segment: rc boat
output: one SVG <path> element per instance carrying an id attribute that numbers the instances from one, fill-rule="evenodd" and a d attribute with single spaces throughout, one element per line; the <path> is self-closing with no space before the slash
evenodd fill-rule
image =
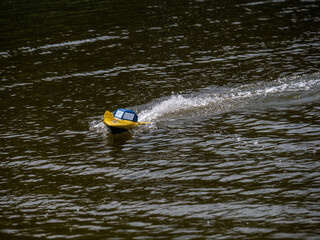
<path id="1" fill-rule="evenodd" d="M 146 124 L 150 122 L 140 122 L 139 123 L 137 114 L 133 111 L 128 109 L 124 109 L 122 108 L 117 110 L 113 113 L 107 110 L 104 115 L 104 122 L 110 130 L 112 134 L 118 134 L 124 132 L 125 132 L 140 125 Z"/>

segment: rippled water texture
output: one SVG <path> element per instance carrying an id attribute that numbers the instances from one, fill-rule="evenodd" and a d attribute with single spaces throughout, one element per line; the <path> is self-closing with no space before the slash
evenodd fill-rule
<path id="1" fill-rule="evenodd" d="M 106 1 L 16 1 L 3 0 L 0 4 L 0 191 L 0 239 L 297 239 L 320 239 L 320 233 L 320 52 L 320 2 L 316 0 L 286 1 L 277 0 L 269 1 Z M 112 136 L 102 121 L 105 110 L 113 111 L 121 107 L 130 108 L 137 112 L 140 120 L 153 122 L 126 133 Z"/>

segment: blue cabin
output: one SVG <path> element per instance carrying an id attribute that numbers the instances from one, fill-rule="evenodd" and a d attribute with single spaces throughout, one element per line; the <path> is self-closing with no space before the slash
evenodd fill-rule
<path id="1" fill-rule="evenodd" d="M 119 109 L 115 111 L 113 115 L 115 116 L 113 117 L 120 119 L 127 120 L 131 121 L 136 122 L 138 121 L 138 117 L 136 113 L 134 111 L 126 109 Z"/>

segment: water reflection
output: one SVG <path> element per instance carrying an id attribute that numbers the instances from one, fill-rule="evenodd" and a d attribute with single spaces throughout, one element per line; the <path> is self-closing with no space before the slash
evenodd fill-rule
<path id="1" fill-rule="evenodd" d="M 108 146 L 112 146 L 115 150 L 115 153 L 120 152 L 123 150 L 125 150 L 125 145 L 127 145 L 133 138 L 133 133 L 128 131 L 128 132 L 123 133 L 119 134 L 113 135 L 109 133 L 107 137 L 107 144 Z"/>

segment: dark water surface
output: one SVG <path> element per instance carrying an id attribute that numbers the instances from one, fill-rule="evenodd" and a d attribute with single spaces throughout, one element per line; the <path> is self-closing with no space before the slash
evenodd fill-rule
<path id="1" fill-rule="evenodd" d="M 0 4 L 0 142 L 0 239 L 263 239 L 320 239 L 320 1 L 270 1 L 84 1 L 60 1 L 2 0 Z M 137 112 L 140 119 L 153 122 L 126 134 L 111 136 L 102 122 L 105 109 L 112 111 L 121 107 L 131 108 Z"/>

